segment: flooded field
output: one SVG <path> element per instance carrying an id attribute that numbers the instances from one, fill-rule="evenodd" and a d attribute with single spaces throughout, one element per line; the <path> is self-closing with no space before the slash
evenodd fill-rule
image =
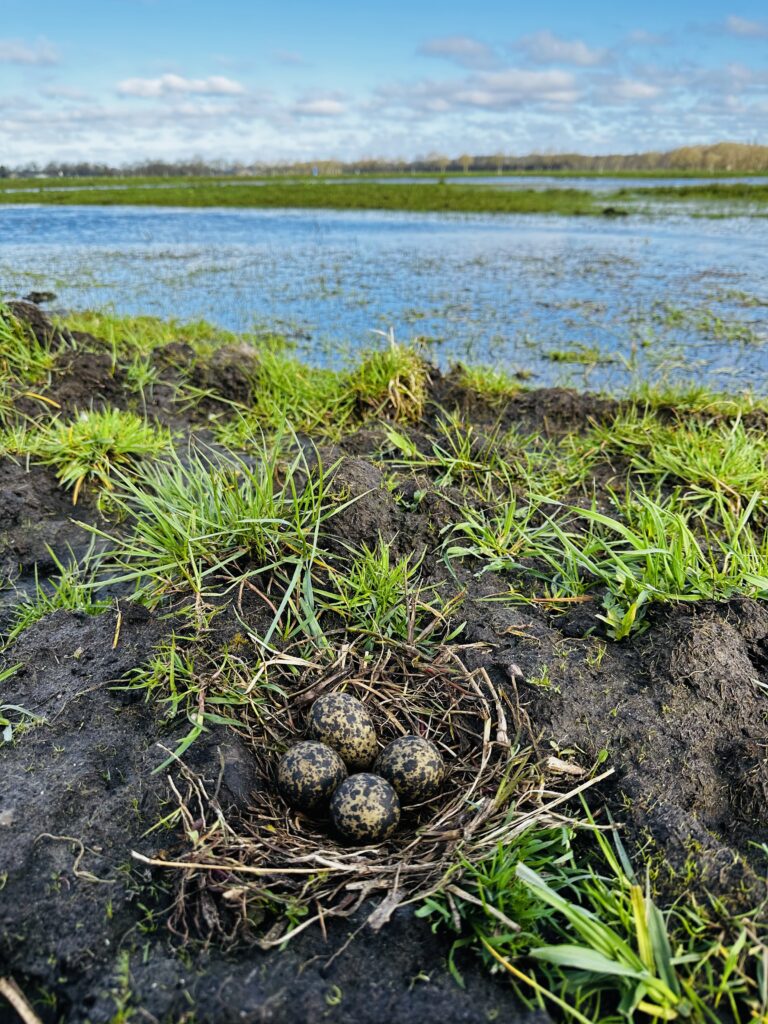
<path id="1" fill-rule="evenodd" d="M 42 289 L 54 290 L 61 308 L 112 307 L 118 312 L 207 319 L 227 328 L 277 331 L 295 339 L 305 358 L 324 365 L 377 342 L 372 331 L 393 329 L 399 340 L 423 339 L 430 358 L 444 367 L 457 359 L 501 367 L 539 384 L 569 383 L 616 390 L 642 380 L 695 380 L 719 389 L 768 388 L 768 221 L 757 218 L 700 219 L 681 215 L 619 219 L 542 216 L 512 217 L 351 211 L 0 206 L 0 288 L 7 298 Z"/>

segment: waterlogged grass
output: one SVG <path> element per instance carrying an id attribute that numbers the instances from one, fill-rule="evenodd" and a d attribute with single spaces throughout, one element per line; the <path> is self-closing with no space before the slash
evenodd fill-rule
<path id="1" fill-rule="evenodd" d="M 725 202 L 744 201 L 754 204 L 768 204 L 768 184 L 724 183 L 712 182 L 707 184 L 664 186 L 655 186 L 651 189 L 622 189 L 616 192 L 614 197 L 618 199 L 639 198 L 653 198 L 689 201 L 721 201 Z"/>
<path id="2" fill-rule="evenodd" d="M 453 174 L 451 184 L 420 181 L 417 175 L 407 182 L 372 181 L 362 177 L 353 180 L 290 178 L 277 179 L 185 178 L 134 178 L 67 181 L 63 186 L 61 180 L 3 182 L 1 198 L 4 203 L 45 203 L 61 205 L 142 205 L 188 207 L 231 207 L 368 209 L 422 212 L 491 213 L 554 213 L 568 215 L 628 212 L 621 204 L 645 200 L 673 201 L 762 205 L 768 204 L 768 185 L 718 182 L 704 184 L 624 188 L 600 194 L 577 189 L 524 190 L 460 185 L 462 175 Z"/>

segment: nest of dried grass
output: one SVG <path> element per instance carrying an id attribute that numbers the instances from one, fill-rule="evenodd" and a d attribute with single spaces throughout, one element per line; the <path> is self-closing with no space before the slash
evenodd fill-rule
<path id="1" fill-rule="evenodd" d="M 240 729 L 250 743 L 262 785 L 248 812 L 229 820 L 203 780 L 182 766 L 180 783 L 172 781 L 190 848 L 180 859 L 153 859 L 134 853 L 136 860 L 177 872 L 177 897 L 169 924 L 184 940 L 193 935 L 226 944 L 246 936 L 265 948 L 281 944 L 315 923 L 324 928 L 327 918 L 354 915 L 365 901 L 376 898 L 365 920 L 374 929 L 385 924 L 397 908 L 444 889 L 471 901 L 473 897 L 460 888 L 462 869 L 493 854 L 498 847 L 534 824 L 557 825 L 571 821 L 560 813 L 561 804 L 600 779 L 589 779 L 573 788 L 574 778 L 582 770 L 551 758 L 542 763 L 514 686 L 495 687 L 485 669 L 468 670 L 461 656 L 466 647 L 444 646 L 426 663 L 411 646 L 392 646 L 372 657 L 346 645 L 332 663 L 320 664 L 282 654 L 267 665 L 272 701 Z M 426 736 L 440 748 L 446 763 L 446 780 L 439 794 L 419 806 L 404 808 L 398 832 L 386 842 L 360 847 L 343 845 L 334 838 L 327 820 L 310 818 L 288 807 L 276 791 L 276 771 L 280 753 L 303 735 L 309 705 L 321 694 L 343 688 L 365 702 L 372 712 L 382 744 L 408 732 Z"/>

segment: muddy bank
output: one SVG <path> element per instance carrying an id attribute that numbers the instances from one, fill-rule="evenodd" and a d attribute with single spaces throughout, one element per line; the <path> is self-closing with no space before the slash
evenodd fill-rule
<path id="1" fill-rule="evenodd" d="M 109 609 L 96 617 L 61 609 L 28 627 L 0 656 L 2 704 L 14 708 L 14 740 L 0 747 L 0 976 L 13 975 L 43 1021 L 83 1024 L 120 1020 L 314 1022 L 528 1022 L 548 1020 L 544 1012 L 525 1010 L 503 974 L 491 974 L 470 954 L 458 954 L 465 987 L 459 988 L 445 966 L 451 942 L 405 908 L 378 934 L 365 927 L 365 914 L 304 931 L 284 949 L 261 950 L 251 937 L 181 946 L 168 927 L 175 894 L 173 876 L 137 864 L 133 850 L 150 857 L 183 855 L 171 783 L 178 771 L 158 768 L 189 730 L 189 720 L 124 685 L 180 625 L 169 607 L 143 608 L 116 586 Z M 647 631 L 613 643 L 590 603 L 516 606 L 490 601 L 515 574 L 476 574 L 473 564 L 446 563 L 441 547 L 445 529 L 466 497 L 453 485 L 437 486 L 429 473 L 393 469 L 381 455 L 384 427 L 368 422 L 333 445 L 320 445 L 319 459 L 332 469 L 333 493 L 356 499 L 331 520 L 321 540 L 331 556 L 388 541 L 394 556 L 419 555 L 424 585 L 445 597 L 464 594 L 453 620 L 462 622 L 467 666 L 484 668 L 497 687 L 518 704 L 538 747 L 587 768 L 604 759 L 615 775 L 589 795 L 596 810 L 608 806 L 632 854 L 650 864 L 657 892 L 679 896 L 682 878 L 706 900 L 711 892 L 735 911 L 751 909 L 765 899 L 765 799 L 768 794 L 766 698 L 761 686 L 768 683 L 768 609 L 753 599 L 660 606 L 649 612 Z M 0 626 L 8 627 L 18 601 L 58 570 L 53 556 L 81 558 L 92 540 L 81 524 L 113 527 L 87 487 L 75 508 L 50 469 L 6 456 L 0 462 L 0 568 L 10 585 L 0 593 Z M 482 434 L 500 426 L 552 438 L 616 415 L 616 402 L 561 389 L 533 391 L 492 402 L 432 370 L 425 416 L 404 429 L 415 445 L 428 449 L 440 410 L 460 410 Z M 141 399 L 148 413 L 182 433 L 210 440 L 210 418 L 229 402 L 248 401 L 248 359 L 230 349 L 205 362 L 176 342 L 152 354 L 162 382 Z M 233 817 L 247 810 L 259 785 L 247 741 L 236 729 L 210 725 L 183 757 Z M 99 405 L 139 408 L 139 397 L 128 390 L 99 341 L 82 337 L 78 350 L 57 361 L 46 395 L 67 412 Z M 213 662 L 245 626 L 258 634 L 271 619 L 257 595 L 225 603 L 203 643 Z M 205 392 L 196 403 L 172 403 L 173 388 L 183 377 Z M 616 473 L 615 465 L 592 479 L 599 500 Z M 38 331 L 51 329 L 33 310 L 20 309 Z M 20 395 L 16 409 L 29 416 L 36 400 Z M 215 917 L 222 907 L 201 901 L 202 913 Z M 0 1004 L 0 1021 L 16 1019 Z"/>

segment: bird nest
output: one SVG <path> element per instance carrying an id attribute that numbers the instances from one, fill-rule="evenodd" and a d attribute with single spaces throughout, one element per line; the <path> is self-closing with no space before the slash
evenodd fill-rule
<path id="1" fill-rule="evenodd" d="M 443 646 L 427 663 L 412 647 L 390 646 L 373 656 L 346 645 L 332 663 L 319 664 L 283 654 L 269 664 L 269 702 L 258 704 L 237 728 L 251 746 L 260 784 L 247 810 L 227 817 L 210 786 L 183 765 L 172 785 L 185 829 L 187 851 L 177 859 L 134 856 L 140 862 L 177 873 L 176 898 L 169 925 L 184 939 L 194 935 L 226 945 L 249 936 L 263 948 L 282 944 L 315 923 L 324 928 L 328 918 L 355 915 L 364 903 L 370 909 L 363 919 L 375 930 L 384 925 L 399 906 L 420 901 L 441 889 L 470 901 L 480 902 L 460 887 L 465 867 L 483 860 L 533 824 L 552 826 L 570 822 L 559 810 L 564 802 L 598 780 L 573 783 L 582 770 L 551 757 L 541 762 L 513 682 L 497 687 L 483 668 L 468 670 L 462 657 L 467 647 Z M 441 792 L 421 805 L 404 807 L 398 831 L 383 843 L 352 847 L 336 840 L 327 818 L 307 816 L 287 806 L 276 790 L 277 765 L 281 752 L 304 735 L 309 706 L 319 695 L 343 689 L 366 703 L 383 744 L 407 732 L 427 737 L 439 747 L 447 767 Z"/>

